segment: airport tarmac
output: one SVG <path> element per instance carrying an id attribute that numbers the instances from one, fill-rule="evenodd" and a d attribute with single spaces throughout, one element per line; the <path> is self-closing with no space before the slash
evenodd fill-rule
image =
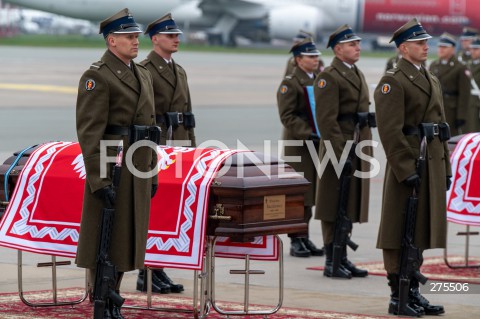
<path id="1" fill-rule="evenodd" d="M 246 148 L 264 152 L 264 145 L 269 145 L 276 156 L 278 141 L 281 134 L 281 126 L 276 106 L 276 91 L 282 78 L 288 55 L 246 54 L 190 52 L 179 52 L 173 58 L 187 70 L 197 126 L 196 130 L 197 144 L 210 147 L 212 140 L 221 142 L 228 148 Z M 82 73 L 104 53 L 103 49 L 10 47 L 0 47 L 0 56 L 3 62 L 0 83 L 0 163 L 14 152 L 31 145 L 54 140 L 76 141 L 75 124 L 75 106 L 78 81 Z M 389 293 L 385 277 L 371 276 L 362 279 L 334 280 L 323 277 L 322 272 L 305 269 L 324 265 L 324 257 L 296 258 L 289 256 L 289 240 L 286 235 L 281 235 L 284 244 L 285 274 L 283 306 L 372 315 L 386 315 Z M 349 257 L 354 263 L 381 261 L 381 251 L 375 248 L 380 215 L 381 197 L 385 156 L 380 143 L 375 149 L 375 157 L 380 163 L 380 174 L 371 180 L 370 218 L 368 223 L 354 225 L 353 239 L 361 246 L 356 252 L 350 252 Z M 444 294 L 426 295 L 432 303 L 442 303 L 446 309 L 445 318 L 472 318 L 480 314 L 480 294 Z M 242 276 L 234 276 L 227 274 L 229 269 L 241 267 L 237 260 L 217 259 L 216 264 L 216 299 L 221 300 L 241 301 L 243 296 Z M 264 276 L 251 277 L 252 290 L 250 300 L 256 304 L 268 304 L 277 292 L 278 284 L 274 275 L 277 265 L 273 263 L 260 263 L 268 273 Z M 48 289 L 50 272 L 36 267 L 36 262 L 45 261 L 45 256 L 24 254 L 24 290 Z M 0 292 L 17 292 L 17 252 L 0 246 Z M 376 58 L 363 58 L 356 64 L 364 73 L 369 84 L 374 87 L 382 75 L 386 60 Z M 59 271 L 60 287 L 78 287 L 83 285 L 84 272 L 73 265 Z M 193 272 L 188 270 L 168 269 L 168 275 L 186 285 L 186 290 L 182 295 L 191 296 L 193 281 Z M 449 253 L 462 255 L 464 251 L 464 240 L 452 234 L 465 228 L 450 223 L 449 236 Z M 321 246 L 320 222 L 313 219 L 310 223 L 310 236 L 317 245 Z M 135 289 L 136 272 L 126 273 L 122 289 L 129 292 Z M 470 248 L 472 254 L 480 252 L 479 239 L 473 239 Z M 443 256 L 443 250 L 426 250 L 425 256 Z M 137 60 L 143 59 L 149 52 L 141 51 Z M 327 65 L 332 61 L 329 55 L 323 58 Z M 378 135 L 374 129 L 374 140 L 379 142 Z M 162 313 L 150 316 L 162 318 Z M 375 111 L 372 98 L 371 110 Z"/>

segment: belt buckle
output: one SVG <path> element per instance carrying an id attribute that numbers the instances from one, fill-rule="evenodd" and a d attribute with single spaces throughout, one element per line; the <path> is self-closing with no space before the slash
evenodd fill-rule
<path id="1" fill-rule="evenodd" d="M 177 119 L 179 124 L 183 124 L 183 113 L 177 113 Z"/>
<path id="2" fill-rule="evenodd" d="M 433 127 L 433 132 L 434 136 L 438 136 L 440 131 L 438 124 L 434 124 Z"/>

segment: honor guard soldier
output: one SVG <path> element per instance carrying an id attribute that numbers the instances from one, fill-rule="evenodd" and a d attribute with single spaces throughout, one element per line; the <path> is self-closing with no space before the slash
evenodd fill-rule
<path id="1" fill-rule="evenodd" d="M 163 131 L 159 142 L 163 145 L 172 143 L 176 146 L 196 147 L 196 143 L 194 131 L 195 123 L 186 72 L 172 57 L 173 53 L 177 52 L 182 32 L 176 24 L 170 13 L 169 13 L 146 26 L 145 34 L 149 35 L 153 46 L 153 50 L 149 54 L 141 63 L 152 73 L 155 98 L 156 121 Z M 184 289 L 183 285 L 174 283 L 162 268 L 152 270 L 152 291 L 156 293 L 181 293 Z M 137 280 L 137 290 L 147 292 L 146 271 L 140 270 Z"/>
<path id="2" fill-rule="evenodd" d="M 457 59 L 462 63 L 468 66 L 469 65 L 471 61 L 471 57 L 470 46 L 472 42 L 475 37 L 479 36 L 479 30 L 471 27 L 464 27 L 462 31 L 462 33 L 460 37 L 461 48 L 460 49 L 457 53 Z"/>
<path id="3" fill-rule="evenodd" d="M 360 37 L 356 35 L 349 25 L 345 24 L 340 27 L 330 35 L 327 47 L 331 47 L 335 56 L 330 66 L 326 67 L 317 77 L 314 84 L 315 102 L 318 107 L 316 111 L 316 116 L 321 136 L 319 154 L 321 163 L 326 156 L 339 161 L 346 145 L 357 137 L 358 142 L 372 139 L 370 126 L 374 126 L 374 113 L 368 114 L 370 104 L 368 87 L 364 75 L 355 64 L 360 59 Z M 366 172 L 370 171 L 370 164 L 354 155 L 348 158 L 340 170 L 330 159 L 318 181 L 315 217 L 321 221 L 326 258 L 324 272 L 324 276 L 347 279 L 354 277 L 367 277 L 368 271 L 358 268 L 348 259 L 346 246 L 338 240 L 340 235 L 350 237 L 353 223 L 368 222 L 369 192 L 369 179 L 351 176 L 356 170 Z M 338 219 L 343 214 L 350 225 L 347 234 L 343 232 L 337 232 L 342 225 Z M 340 192 L 342 183 L 345 179 L 350 179 L 350 185 L 343 189 L 342 201 Z M 369 145 L 361 149 L 365 154 L 373 156 L 373 150 Z M 334 257 L 334 244 L 337 248 L 337 252 Z"/>
<path id="4" fill-rule="evenodd" d="M 439 80 L 422 66 L 428 55 L 428 41 L 431 37 L 415 17 L 394 32 L 390 42 L 394 41 L 402 56 L 396 68 L 387 71 L 381 79 L 374 93 L 378 128 L 381 141 L 385 150 L 387 161 L 384 184 L 381 217 L 377 244 L 377 248 L 382 249 L 384 264 L 391 292 L 388 313 L 396 315 L 420 316 L 424 314 L 433 315 L 444 313 L 443 306 L 432 305 L 420 294 L 418 278 L 411 277 L 409 286 L 404 287 L 405 294 L 400 295 L 400 285 L 405 277 L 401 277 L 402 267 L 400 260 L 405 238 L 404 233 L 409 230 L 413 230 L 413 243 L 418 249 L 418 260 L 414 263 L 406 263 L 409 267 L 420 266 L 423 260 L 422 254 L 425 249 L 446 248 L 446 191 L 450 186 L 451 171 L 447 141 L 449 137 L 449 131 L 444 112 L 442 90 Z M 412 225 L 407 226 L 405 222 L 406 203 L 413 193 L 417 195 L 416 220 Z M 427 140 L 426 157 L 420 158 L 421 140 Z M 400 297 L 405 301 L 404 305 L 411 311 L 407 314 L 399 311 Z M 418 169 L 416 164 L 425 161 L 424 169 Z"/>
<path id="5" fill-rule="evenodd" d="M 292 46 L 294 46 L 303 41 L 304 39 L 309 38 L 313 39 L 313 34 L 309 32 L 302 30 L 300 30 L 298 34 L 293 38 L 293 42 Z M 296 65 L 294 56 L 291 56 L 288 61 L 284 75 L 285 76 L 292 74 L 293 69 Z M 324 63 L 323 61 L 319 56 L 318 71 L 318 72 L 323 71 L 324 67 Z"/>
<path id="6" fill-rule="evenodd" d="M 480 132 L 480 75 L 480 37 L 473 40 L 470 46 L 472 60 L 470 65 L 471 75 L 471 89 L 470 105 L 473 110 L 472 122 L 471 129 L 472 132 Z"/>
<path id="7" fill-rule="evenodd" d="M 100 31 L 105 39 L 107 50 L 98 62 L 93 63 L 83 74 L 79 82 L 76 110 L 76 124 L 78 140 L 82 151 L 86 174 L 86 179 L 76 263 L 79 267 L 90 269 L 89 293 L 92 294 L 92 285 L 97 265 L 97 255 L 103 211 L 106 207 L 115 209 L 113 227 L 111 231 L 109 257 L 117 272 L 115 289 L 118 295 L 123 273 L 144 267 L 151 198 L 154 194 L 158 179 L 154 172 L 157 162 L 157 155 L 155 150 L 149 147 L 140 147 L 133 152 L 132 159 L 135 169 L 143 173 L 152 172 L 151 177 L 140 177 L 126 165 L 121 166 L 121 176 L 118 186 L 113 187 L 111 175 L 101 173 L 113 171 L 111 166 L 101 167 L 106 160 L 101 158 L 101 154 L 111 157 L 117 156 L 117 147 L 107 147 L 101 151 L 101 141 L 123 142 L 123 163 L 132 144 L 138 141 L 136 137 L 152 137 L 151 141 L 157 143 L 160 135 L 155 123 L 155 112 L 152 76 L 144 66 L 135 63 L 133 59 L 137 57 L 139 43 L 138 36 L 142 32 L 127 8 L 100 23 Z M 109 300 L 105 309 L 104 318 L 123 318 L 119 306 Z M 155 134 L 146 134 L 145 129 Z"/>
<path id="8" fill-rule="evenodd" d="M 455 55 L 456 40 L 454 36 L 448 33 L 443 33 L 439 38 L 437 51 L 438 53 L 438 59 L 432 62 L 429 69 L 439 80 L 442 88 L 443 98 L 443 102 L 446 120 L 450 127 L 452 135 L 459 135 L 469 132 L 467 122 L 471 121 L 472 112 L 469 111 L 470 85 L 470 72 L 467 67 L 458 61 Z"/>
<path id="9" fill-rule="evenodd" d="M 318 136 L 316 136 L 310 120 L 312 115 L 305 90 L 306 86 L 312 86 L 316 74 L 317 74 L 320 51 L 316 47 L 312 38 L 305 38 L 304 40 L 294 45 L 290 51 L 293 55 L 296 65 L 290 75 L 285 76 L 281 83 L 277 92 L 277 103 L 280 119 L 283 125 L 283 129 L 282 140 L 294 140 L 301 141 L 301 145 L 291 146 L 286 146 L 284 152 L 284 156 L 293 156 L 300 157 L 301 160 L 293 162 L 287 162 L 298 172 L 303 172 L 304 176 L 311 184 L 305 196 L 304 205 L 304 213 L 305 221 L 308 225 L 312 215 L 312 208 L 315 204 L 315 190 L 316 172 L 313 160 L 310 155 L 306 141 L 310 142 L 318 150 Z M 291 241 L 290 255 L 296 257 L 323 256 L 323 250 L 317 248 L 309 238 L 308 234 L 289 234 Z"/>

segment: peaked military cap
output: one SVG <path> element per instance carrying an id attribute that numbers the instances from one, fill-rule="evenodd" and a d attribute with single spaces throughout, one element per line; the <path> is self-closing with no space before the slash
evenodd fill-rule
<path id="1" fill-rule="evenodd" d="M 148 33 L 150 37 L 154 37 L 152 36 L 159 33 L 162 34 L 182 34 L 183 32 L 179 29 L 174 20 L 172 17 L 171 13 L 167 13 L 167 14 L 153 22 L 148 25 L 146 29 L 145 34 L 147 34 Z"/>
<path id="2" fill-rule="evenodd" d="M 470 48 L 480 48 L 480 38 L 478 37 L 476 39 L 475 37 L 470 45 Z"/>
<path id="3" fill-rule="evenodd" d="M 312 38 L 313 40 L 313 34 L 307 31 L 303 30 L 299 30 L 299 31 L 295 37 L 293 38 L 293 42 L 296 43 L 303 41 L 303 39 L 308 38 Z"/>
<path id="4" fill-rule="evenodd" d="M 321 54 L 319 50 L 316 47 L 315 43 L 314 43 L 312 38 L 309 37 L 298 43 L 293 45 L 290 51 L 293 55 L 293 56 L 304 55 L 311 55 L 309 56 L 315 55 L 319 55 Z"/>
<path id="5" fill-rule="evenodd" d="M 338 28 L 330 35 L 329 40 L 327 44 L 327 48 L 329 47 L 334 48 L 336 44 L 340 43 L 344 43 L 354 41 L 361 40 L 361 38 L 353 32 L 352 28 L 347 24 L 344 24 Z"/>
<path id="6" fill-rule="evenodd" d="M 433 38 L 426 31 L 417 19 L 415 17 L 395 31 L 389 43 L 390 44 L 393 40 L 398 48 L 401 43 L 408 41 L 407 42 L 423 40 Z"/>
<path id="7" fill-rule="evenodd" d="M 456 45 L 456 38 L 452 35 L 446 32 L 442 34 L 439 39 L 438 46 L 453 47 L 457 46 Z"/>
<path id="8" fill-rule="evenodd" d="M 114 33 L 143 33 L 139 26 L 135 21 L 133 17 L 128 8 L 125 8 L 112 16 L 102 21 L 100 25 L 99 33 L 103 33 L 105 39 L 109 34 Z"/>
<path id="9" fill-rule="evenodd" d="M 461 33 L 460 39 L 471 39 L 479 35 L 479 30 L 471 27 L 464 27 L 462 30 L 462 35 Z"/>

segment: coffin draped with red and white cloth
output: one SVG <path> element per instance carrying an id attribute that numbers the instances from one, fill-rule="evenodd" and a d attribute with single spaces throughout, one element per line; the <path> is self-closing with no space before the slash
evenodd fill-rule
<path id="1" fill-rule="evenodd" d="M 450 189 L 447 193 L 447 220 L 455 223 L 469 225 L 480 226 L 480 133 L 470 133 L 465 135 L 454 137 L 448 143 L 455 146 L 450 158 L 452 166 L 452 184 Z"/>
<path id="2" fill-rule="evenodd" d="M 209 235 L 224 236 L 217 239 L 215 256 L 243 258 L 248 253 L 251 259 L 276 260 L 278 256 L 278 243 L 272 235 L 280 233 L 306 231 L 306 225 L 303 221 L 303 195 L 309 183 L 286 164 L 255 163 L 252 159 L 253 152 L 247 151 L 160 146 L 157 150 L 159 162 L 158 169 L 159 188 L 156 196 L 152 199 L 145 265 L 150 266 L 190 269 L 201 269 L 207 230 L 207 216 L 211 213 L 218 217 L 209 224 Z M 50 142 L 33 147 L 23 167 L 12 158 L 0 170 L 0 175 L 4 190 L 0 195 L 9 203 L 0 224 L 0 245 L 30 252 L 68 257 L 75 257 L 79 233 L 85 178 L 83 159 L 78 142 Z M 251 176 L 248 172 L 254 171 L 256 175 L 262 166 L 275 166 L 275 176 Z M 247 155 L 248 160 L 239 165 L 240 155 Z M 261 182 L 248 186 L 244 185 L 259 178 Z M 247 172 L 246 176 L 239 176 L 239 167 Z M 16 159 L 20 159 L 23 154 L 19 153 Z M 249 194 L 254 188 L 256 195 Z M 216 234 L 217 228 L 223 230 Z"/>

